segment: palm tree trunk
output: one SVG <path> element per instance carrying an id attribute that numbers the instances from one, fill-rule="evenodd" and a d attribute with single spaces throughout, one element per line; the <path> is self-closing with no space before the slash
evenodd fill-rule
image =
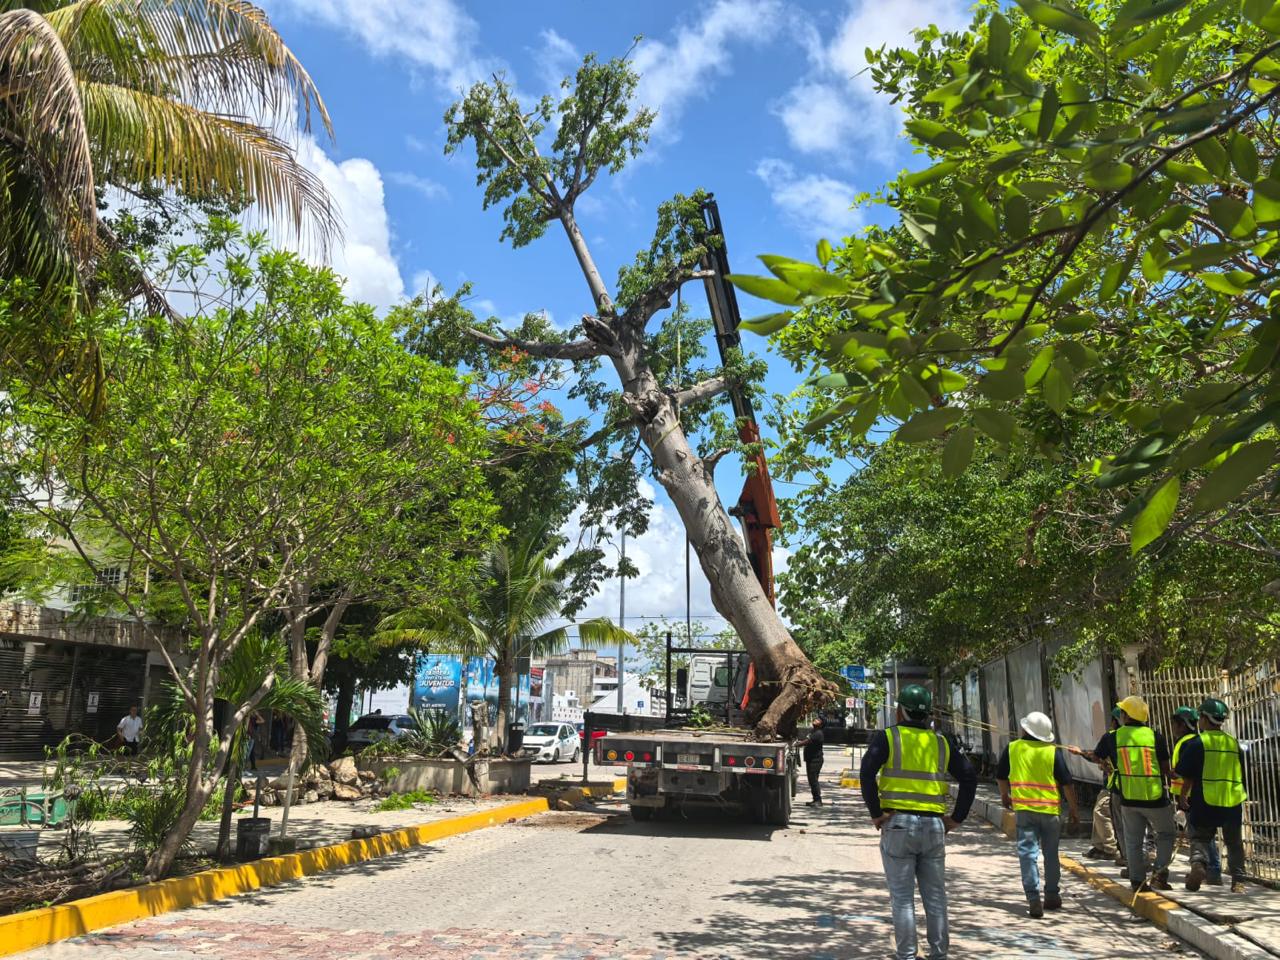
<path id="1" fill-rule="evenodd" d="M 512 677 L 515 669 L 515 659 L 507 652 L 495 664 L 499 682 L 497 719 L 494 732 L 493 745 L 499 753 L 505 753 L 508 740 L 507 732 L 511 721 Z"/>

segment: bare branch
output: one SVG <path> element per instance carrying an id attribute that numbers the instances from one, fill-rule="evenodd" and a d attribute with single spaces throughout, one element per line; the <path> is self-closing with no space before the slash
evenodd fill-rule
<path id="1" fill-rule="evenodd" d="M 714 477 L 714 471 L 721 459 L 732 452 L 731 448 L 720 448 L 707 456 L 702 458 L 702 467 L 709 480 Z"/>
<path id="2" fill-rule="evenodd" d="M 655 313 L 670 306 L 670 301 L 677 291 L 684 283 L 697 279 L 704 279 L 713 275 L 711 271 L 680 267 L 670 273 L 647 290 L 628 308 L 624 315 L 626 321 L 640 327 L 645 326 Z"/>
<path id="3" fill-rule="evenodd" d="M 676 392 L 671 396 L 678 407 L 684 407 L 711 398 L 727 391 L 731 387 L 726 377 L 713 377 L 702 381 L 686 389 Z"/>
<path id="4" fill-rule="evenodd" d="M 510 338 L 496 337 L 474 328 L 468 328 L 466 332 L 469 336 L 495 349 L 502 349 L 512 347 L 538 357 L 567 360 L 582 360 L 603 356 L 607 351 L 601 346 L 589 340 L 580 340 L 567 343 L 552 343 Z"/>

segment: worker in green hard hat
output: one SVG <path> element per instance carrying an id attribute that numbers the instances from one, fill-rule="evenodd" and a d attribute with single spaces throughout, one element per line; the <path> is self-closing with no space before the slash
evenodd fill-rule
<path id="1" fill-rule="evenodd" d="M 1189 805 L 1181 799 L 1184 780 L 1176 773 L 1180 758 L 1181 750 L 1184 744 L 1198 735 L 1199 725 L 1199 713 L 1197 709 L 1189 706 L 1179 706 L 1174 712 L 1172 719 L 1173 738 L 1174 742 L 1171 763 L 1174 769 L 1174 775 L 1170 785 L 1171 794 L 1180 811 L 1186 816 L 1186 836 L 1190 839 L 1192 832 Z M 1206 882 L 1215 885 L 1222 885 L 1221 863 L 1216 836 L 1209 841 L 1206 868 Z"/>
<path id="2" fill-rule="evenodd" d="M 1209 846 L 1217 829 L 1221 829 L 1227 852 L 1228 867 L 1232 878 L 1231 892 L 1244 893 L 1245 859 L 1242 831 L 1244 802 L 1247 798 L 1245 787 L 1243 753 L 1236 738 L 1222 729 L 1228 715 L 1228 707 L 1222 700 L 1207 697 L 1199 707 L 1199 735 L 1185 743 L 1180 753 L 1176 772 L 1182 778 L 1181 800 L 1189 807 L 1192 839 L 1191 868 L 1186 879 L 1187 890 L 1198 890 L 1208 873 Z"/>
<path id="3" fill-rule="evenodd" d="M 880 848 L 890 894 L 897 960 L 915 960 L 917 940 L 915 890 L 918 885 L 926 917 L 929 960 L 947 960 L 949 940 L 945 878 L 945 836 L 967 817 L 978 787 L 975 769 L 952 740 L 931 728 L 932 694 L 922 686 L 912 684 L 899 691 L 895 724 L 872 734 L 860 768 L 862 795 L 876 828 L 881 831 Z M 948 775 L 959 782 L 958 796 L 950 813 Z"/>

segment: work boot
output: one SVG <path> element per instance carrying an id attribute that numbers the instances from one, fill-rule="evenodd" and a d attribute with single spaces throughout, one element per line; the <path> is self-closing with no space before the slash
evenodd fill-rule
<path id="1" fill-rule="evenodd" d="M 1042 918 L 1044 915 L 1044 905 L 1038 897 L 1029 901 L 1028 906 L 1028 913 L 1031 918 Z"/>
<path id="2" fill-rule="evenodd" d="M 1120 877 L 1125 879 L 1129 878 L 1130 874 L 1129 870 L 1127 866 L 1123 866 L 1120 871 Z"/>
<path id="3" fill-rule="evenodd" d="M 1150 889 L 1164 891 L 1172 889 L 1168 879 L 1168 870 L 1164 869 L 1154 874 L 1150 879 L 1148 884 Z"/>
<path id="4" fill-rule="evenodd" d="M 1060 894 L 1054 893 L 1052 894 L 1046 894 L 1044 898 L 1044 908 L 1047 910 L 1058 910 L 1062 908 L 1062 900 Z"/>
<path id="5" fill-rule="evenodd" d="M 1247 888 L 1243 879 L 1239 878 L 1233 878 L 1230 889 L 1232 893 L 1238 894 L 1247 893 Z"/>
<path id="6" fill-rule="evenodd" d="M 1192 892 L 1198 891 L 1205 880 L 1207 871 L 1203 863 L 1196 862 L 1192 864 L 1185 881 L 1185 889 Z"/>
<path id="7" fill-rule="evenodd" d="M 1223 886 L 1223 878 L 1221 872 L 1209 872 L 1205 882 L 1212 886 Z"/>
<path id="8" fill-rule="evenodd" d="M 1096 847 L 1091 847 L 1083 856 L 1088 859 L 1109 860 L 1114 860 L 1114 856 L 1113 858 L 1100 849 Z"/>

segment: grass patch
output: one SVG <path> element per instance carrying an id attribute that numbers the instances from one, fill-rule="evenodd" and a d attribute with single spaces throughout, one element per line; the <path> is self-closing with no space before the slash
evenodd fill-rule
<path id="1" fill-rule="evenodd" d="M 417 804 L 435 804 L 439 798 L 432 792 L 420 789 L 405 793 L 392 794 L 384 799 L 375 807 L 375 811 L 380 812 L 404 810 L 411 809 Z"/>

